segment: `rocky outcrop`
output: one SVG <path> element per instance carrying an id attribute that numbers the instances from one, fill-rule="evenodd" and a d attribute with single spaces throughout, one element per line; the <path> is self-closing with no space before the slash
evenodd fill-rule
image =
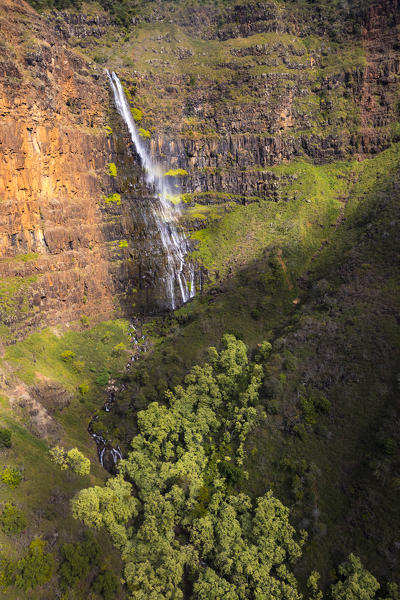
<path id="1" fill-rule="evenodd" d="M 375 0 L 370 4 L 362 32 L 362 36 L 366 57 L 366 67 L 363 73 L 361 96 L 361 121 L 362 135 L 361 142 L 363 153 L 377 152 L 385 148 L 392 139 L 400 140 L 400 110 L 398 100 L 398 78 L 400 74 L 400 4 L 398 0 Z"/>
<path id="2" fill-rule="evenodd" d="M 104 229 L 100 206 L 102 194 L 110 185 L 106 167 L 111 158 L 111 147 L 104 127 L 109 98 L 105 83 L 88 63 L 60 42 L 51 27 L 24 2 L 1 0 L 0 85 L 0 278 L 0 317 L 4 333 L 18 329 L 25 331 L 40 324 L 74 320 L 84 316 L 97 318 L 110 316 L 114 310 L 113 296 L 115 288 L 111 274 L 108 244 L 114 233 Z"/>

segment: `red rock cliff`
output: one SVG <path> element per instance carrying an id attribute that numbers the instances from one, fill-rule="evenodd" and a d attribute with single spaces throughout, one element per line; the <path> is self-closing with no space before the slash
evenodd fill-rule
<path id="1" fill-rule="evenodd" d="M 110 152 L 105 126 L 104 110 L 110 102 L 103 80 L 90 73 L 84 60 L 62 43 L 42 17 L 21 0 L 0 0 L 0 278 L 0 321 L 13 330 L 17 325 L 25 330 L 41 323 L 52 323 L 79 318 L 83 315 L 108 317 L 113 313 L 113 289 L 107 245 L 103 231 L 103 217 L 98 206 L 103 188 L 109 185 L 106 167 Z"/>

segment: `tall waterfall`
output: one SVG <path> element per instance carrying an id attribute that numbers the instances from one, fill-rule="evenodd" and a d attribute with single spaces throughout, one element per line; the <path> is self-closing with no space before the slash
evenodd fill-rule
<path id="1" fill-rule="evenodd" d="M 181 304 L 186 302 L 195 295 L 194 272 L 192 265 L 185 264 L 185 256 L 190 249 L 187 238 L 177 224 L 178 210 L 168 197 L 172 195 L 169 189 L 160 167 L 152 161 L 151 157 L 141 138 L 131 113 L 130 108 L 120 81 L 116 74 L 106 71 L 113 93 L 116 107 L 127 126 L 133 143 L 139 156 L 146 175 L 146 183 L 154 190 L 155 202 L 152 203 L 151 208 L 156 225 L 166 257 L 166 271 L 163 277 L 166 295 L 170 308 L 174 309 Z"/>

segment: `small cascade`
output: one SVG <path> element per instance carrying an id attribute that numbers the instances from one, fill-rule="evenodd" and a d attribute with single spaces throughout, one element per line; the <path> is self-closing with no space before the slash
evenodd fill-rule
<path id="1" fill-rule="evenodd" d="M 195 295 L 195 277 L 193 265 L 185 263 L 185 257 L 190 249 L 189 242 L 178 224 L 179 209 L 168 199 L 172 195 L 160 166 L 154 163 L 147 149 L 140 136 L 121 83 L 116 74 L 106 71 L 109 80 L 117 110 L 128 128 L 130 136 L 145 172 L 147 185 L 154 191 L 154 197 L 151 204 L 151 211 L 159 236 L 165 258 L 165 268 L 162 276 L 166 303 L 172 310 L 185 303 Z"/>
<path id="2" fill-rule="evenodd" d="M 119 446 L 114 447 L 104 436 L 94 431 L 96 424 L 99 420 L 101 413 L 97 413 L 91 420 L 88 427 L 88 431 L 95 442 L 97 446 L 99 461 L 102 466 L 111 473 L 115 473 L 118 461 L 124 457 Z M 132 347 L 132 353 L 125 368 L 128 372 L 133 364 L 142 354 L 147 352 L 148 348 L 148 342 L 146 338 L 142 333 L 140 323 L 132 321 L 129 325 L 128 332 L 128 337 Z M 106 389 L 107 393 L 107 398 L 102 408 L 107 414 L 111 411 L 117 400 L 118 393 L 125 391 L 125 384 L 117 385 L 114 380 L 110 380 Z"/>

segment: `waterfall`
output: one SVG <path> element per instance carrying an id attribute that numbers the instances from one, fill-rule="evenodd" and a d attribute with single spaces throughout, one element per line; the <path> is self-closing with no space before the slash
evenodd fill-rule
<path id="1" fill-rule="evenodd" d="M 179 211 L 168 198 L 171 194 L 160 166 L 154 163 L 147 149 L 140 136 L 119 78 L 114 72 L 106 72 L 111 86 L 117 110 L 127 126 L 133 143 L 139 156 L 146 175 L 146 182 L 154 191 L 155 201 L 151 207 L 156 225 L 166 257 L 166 271 L 163 277 L 167 300 L 170 308 L 174 309 L 181 304 L 186 302 L 195 295 L 193 266 L 185 263 L 185 256 L 190 249 L 187 239 L 178 224 Z M 186 277 L 185 272 L 188 272 L 189 286 Z"/>

